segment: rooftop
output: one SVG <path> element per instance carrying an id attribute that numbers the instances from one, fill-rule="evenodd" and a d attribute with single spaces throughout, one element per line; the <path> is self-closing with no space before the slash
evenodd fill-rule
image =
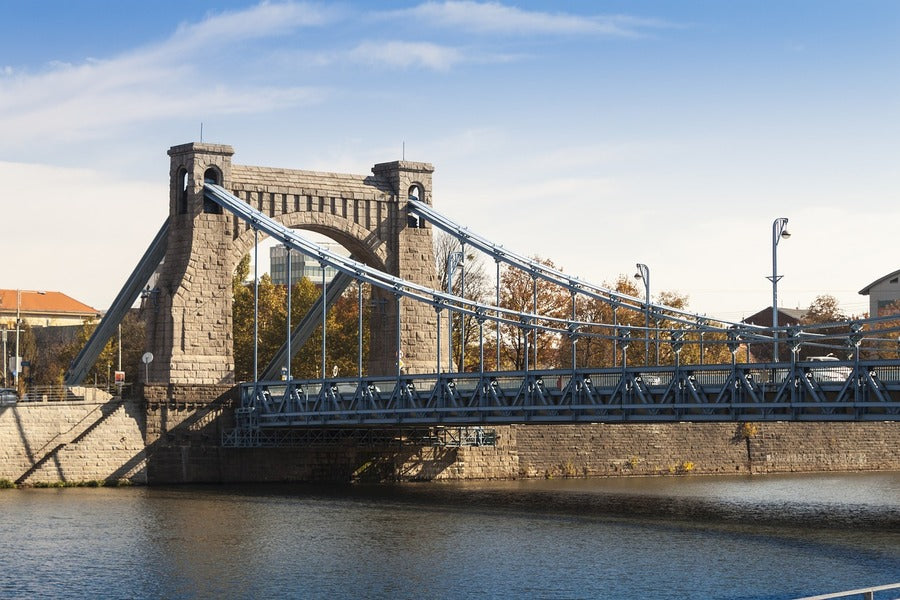
<path id="1" fill-rule="evenodd" d="M 100 316 L 99 311 L 58 291 L 41 291 L 0 289 L 0 313 L 9 315 L 13 315 L 18 311 L 25 315 L 35 314 L 50 315 L 71 315 Z"/>

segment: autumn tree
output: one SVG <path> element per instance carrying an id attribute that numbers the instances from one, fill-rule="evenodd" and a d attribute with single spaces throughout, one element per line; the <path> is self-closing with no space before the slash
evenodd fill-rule
<path id="1" fill-rule="evenodd" d="M 806 310 L 800 326 L 809 326 L 804 330 L 812 336 L 826 336 L 819 342 L 812 342 L 800 348 L 800 360 L 813 356 L 831 353 L 843 359 L 846 355 L 848 350 L 842 339 L 827 336 L 842 336 L 847 333 L 847 325 L 837 325 L 830 327 L 825 327 L 821 325 L 839 323 L 847 321 L 848 317 L 840 307 L 839 302 L 834 296 L 825 294 L 816 297 Z"/>
<path id="2" fill-rule="evenodd" d="M 728 338 L 721 324 L 705 318 L 695 318 L 672 311 L 658 311 L 660 355 L 659 365 L 675 365 L 675 351 L 672 341 L 674 336 L 679 336 L 682 343 L 678 362 L 682 365 L 713 364 L 728 364 L 731 360 L 731 352 L 726 343 Z M 660 293 L 656 303 L 686 312 L 688 311 L 688 296 L 675 292 L 665 291 Z M 723 331 L 701 331 L 701 330 L 717 327 Z"/>
<path id="3" fill-rule="evenodd" d="M 133 388 L 131 384 L 137 381 L 142 363 L 139 358 L 144 354 L 145 342 L 145 322 L 139 310 L 135 309 L 125 313 L 119 326 L 120 336 L 118 331 L 109 338 L 94 363 L 89 369 L 83 382 L 87 385 L 95 384 L 112 389 L 114 382 L 114 373 L 119 367 L 119 340 L 121 339 L 122 370 L 125 374 L 126 388 L 122 390 L 123 395 L 128 395 Z M 65 374 L 99 325 L 99 321 L 87 318 L 78 329 L 73 338 L 66 334 L 54 337 L 50 332 L 42 332 L 41 338 L 47 340 L 47 346 L 38 350 L 33 371 L 32 382 L 36 385 L 62 385 Z M 51 328 L 46 329 L 69 329 L 68 328 Z"/>
<path id="4" fill-rule="evenodd" d="M 643 359 L 643 344 L 632 340 L 626 342 L 618 336 L 633 327 L 642 327 L 644 323 L 643 312 L 628 308 L 618 303 L 619 302 L 575 294 L 575 321 L 594 324 L 578 329 L 575 338 L 575 364 L 577 368 L 597 368 L 610 367 L 621 364 L 623 350 L 627 344 L 626 357 L 628 364 L 640 364 Z M 602 284 L 621 295 L 636 296 L 638 291 L 632 280 L 625 275 L 620 275 L 612 287 L 607 283 Z M 558 364 L 562 367 L 570 367 L 572 363 L 572 336 L 567 336 L 560 345 Z M 571 293 L 569 293 L 568 310 L 571 318 Z"/>
<path id="5" fill-rule="evenodd" d="M 869 359 L 876 359 L 893 360 L 900 359 L 900 303 L 896 301 L 879 309 L 878 317 L 897 316 L 893 318 L 866 324 L 866 336 L 870 341 L 863 353 L 863 357 Z"/>
<path id="6" fill-rule="evenodd" d="M 446 291 L 451 274 L 453 286 L 452 293 L 475 302 L 488 303 L 490 296 L 491 279 L 488 275 L 481 254 L 468 250 L 464 253 L 463 259 L 453 273 L 448 273 L 448 266 L 452 266 L 450 258 L 454 253 L 463 253 L 463 246 L 457 238 L 442 232 L 435 232 L 433 246 L 436 270 L 438 275 L 440 290 Z M 457 371 L 476 370 L 478 365 L 479 324 L 473 316 L 449 313 L 445 311 L 442 316 L 442 320 L 448 316 L 453 319 L 453 360 Z M 465 365 L 461 364 L 465 355 Z M 442 335 L 442 344 L 445 339 Z"/>
<path id="7" fill-rule="evenodd" d="M 527 272 L 511 267 L 501 269 L 500 286 L 500 307 L 519 313 L 535 314 L 565 320 L 570 296 L 565 288 L 539 278 L 534 278 Z M 500 326 L 500 369 L 524 370 L 527 349 L 529 353 L 529 368 L 534 369 L 554 368 L 559 366 L 559 347 L 563 340 L 560 334 L 537 330 L 537 341 L 535 353 L 535 330 L 530 323 L 504 324 Z M 496 343 L 493 338 L 486 346 L 486 368 L 493 367 L 496 360 L 491 354 L 496 351 Z M 535 261 L 555 269 L 552 261 L 535 257 Z M 539 320 L 536 325 L 552 326 L 550 321 Z M 560 324 L 552 324 L 553 327 L 559 328 Z"/>
<path id="8" fill-rule="evenodd" d="M 340 375 L 348 376 L 357 372 L 359 328 L 358 288 L 351 286 L 329 309 L 326 318 L 326 376 L 333 376 L 335 366 Z M 258 356 L 260 375 L 287 340 L 287 305 L 286 286 L 274 284 L 268 274 L 263 274 L 258 284 Z M 245 283 L 249 272 L 249 255 L 240 261 L 233 277 L 233 325 L 235 376 L 238 381 L 252 381 L 253 367 L 254 295 L 253 285 Z M 292 348 L 291 374 L 292 378 L 307 379 L 322 377 L 321 363 L 322 329 L 319 325 L 301 348 Z M 291 328 L 295 329 L 321 295 L 321 288 L 305 277 L 293 284 L 291 292 Z M 368 353 L 369 329 L 369 311 L 363 310 L 363 361 Z M 364 285 L 364 298 L 369 298 L 368 287 Z"/>

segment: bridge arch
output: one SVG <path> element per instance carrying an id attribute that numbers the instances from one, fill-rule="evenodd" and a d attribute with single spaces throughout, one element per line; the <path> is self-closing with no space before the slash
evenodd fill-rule
<path id="1" fill-rule="evenodd" d="M 148 350 L 155 355 L 146 375 L 148 382 L 178 384 L 228 384 L 234 382 L 231 280 L 236 264 L 253 247 L 253 226 L 205 205 L 203 184 L 209 177 L 246 202 L 286 226 L 317 231 L 336 240 L 369 265 L 411 281 L 433 287 L 437 281 L 432 251 L 432 229 L 420 220 L 411 227 L 406 205 L 410 190 L 415 189 L 418 200 L 431 203 L 431 164 L 400 161 L 375 164 L 369 176 L 238 165 L 232 163 L 233 149 L 228 145 L 192 143 L 170 148 L 170 212 L 166 254 L 159 273 L 153 310 L 148 317 Z M 413 372 L 433 369 L 436 350 L 434 312 L 427 306 L 390 301 L 370 347 L 370 373 L 391 372 L 401 351 L 406 368 Z"/>
<path id="2" fill-rule="evenodd" d="M 370 232 L 345 218 L 303 212 L 283 214 L 275 221 L 292 229 L 307 230 L 324 235 L 332 239 L 348 250 L 357 260 L 385 272 L 388 262 L 387 247 Z M 256 237 L 252 228 L 241 231 L 235 239 L 229 262 L 236 266 L 240 259 L 252 251 Z M 269 236 L 260 233 L 259 242 Z"/>

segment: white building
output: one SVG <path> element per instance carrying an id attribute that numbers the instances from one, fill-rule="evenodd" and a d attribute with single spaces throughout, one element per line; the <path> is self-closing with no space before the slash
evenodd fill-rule
<path id="1" fill-rule="evenodd" d="M 900 270 L 897 270 L 876 280 L 858 292 L 862 295 L 868 295 L 870 307 L 869 312 L 870 317 L 884 316 L 891 313 L 900 311 Z"/>
<path id="2" fill-rule="evenodd" d="M 317 261 L 310 261 L 308 257 L 296 250 L 291 250 L 291 280 L 292 284 L 299 282 L 302 277 L 308 278 L 313 284 L 322 285 L 322 269 Z M 282 245 L 277 245 L 270 248 L 270 275 L 273 283 L 277 285 L 287 285 L 287 248 Z M 325 280 L 327 286 L 338 272 L 333 267 L 325 267 Z M 346 255 L 346 252 L 340 252 L 344 249 L 337 244 L 332 247 L 325 246 L 329 251 L 336 252 Z"/>

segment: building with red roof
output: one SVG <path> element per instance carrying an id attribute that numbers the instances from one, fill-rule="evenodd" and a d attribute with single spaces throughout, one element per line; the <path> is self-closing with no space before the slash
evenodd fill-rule
<path id="1" fill-rule="evenodd" d="M 0 325 L 5 325 L 10 329 L 14 329 L 17 315 L 32 327 L 63 326 L 81 325 L 85 319 L 96 319 L 102 315 L 99 311 L 61 292 L 53 291 L 41 291 L 0 289 Z"/>

